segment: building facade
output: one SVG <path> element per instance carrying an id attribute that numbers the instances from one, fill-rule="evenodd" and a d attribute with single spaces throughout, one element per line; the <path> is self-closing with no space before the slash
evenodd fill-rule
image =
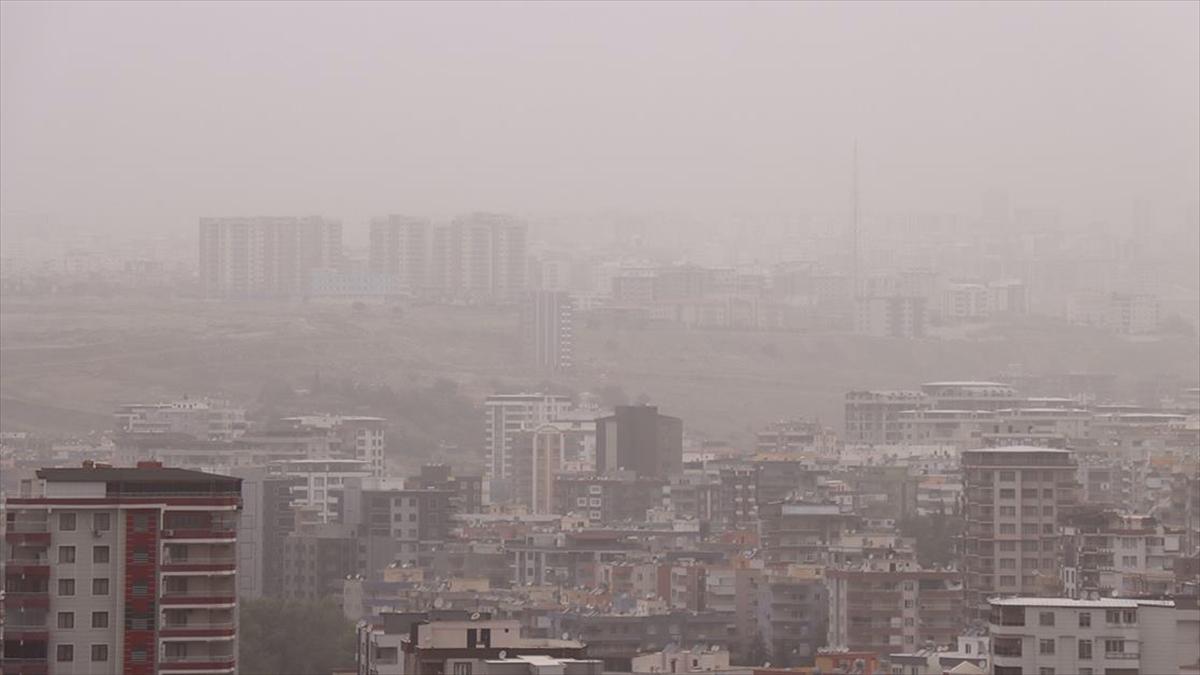
<path id="1" fill-rule="evenodd" d="M 135 675 L 186 673 L 235 673 L 237 665 L 237 515 L 241 504 L 240 479 L 161 466 L 147 461 L 136 468 L 115 468 L 87 463 L 81 468 L 42 469 L 6 502 L 6 541 L 10 556 L 5 571 L 3 673 L 17 675 L 52 672 L 58 674 L 123 672 Z"/>

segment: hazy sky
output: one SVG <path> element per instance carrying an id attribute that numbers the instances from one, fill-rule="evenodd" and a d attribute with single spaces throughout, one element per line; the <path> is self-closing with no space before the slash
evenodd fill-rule
<path id="1" fill-rule="evenodd" d="M 199 215 L 320 213 L 344 218 L 349 230 L 374 213 L 397 212 L 438 214 L 477 209 L 541 212 L 619 209 L 705 212 L 839 210 L 846 204 L 850 149 L 856 137 L 862 148 L 863 184 L 871 209 L 977 210 L 982 191 L 1003 187 L 1016 202 L 1059 206 L 1069 213 L 1123 218 L 1135 196 L 1152 199 L 1158 212 L 1173 215 L 1196 198 L 1200 172 L 1200 3 L 1120 4 L 1056 3 L 635 4 L 133 3 L 23 3 L 1 2 L 0 198 L 5 213 L 49 213 L 55 221 L 106 231 L 150 227 L 193 228 Z"/>

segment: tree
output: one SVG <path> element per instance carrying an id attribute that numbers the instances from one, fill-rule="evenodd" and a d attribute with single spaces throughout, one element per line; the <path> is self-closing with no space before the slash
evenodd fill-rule
<path id="1" fill-rule="evenodd" d="M 329 601 L 288 601 L 269 598 L 241 602 L 239 618 L 240 637 L 239 646 L 239 671 L 246 675 L 276 675 L 283 673 L 298 675 L 326 675 L 337 668 L 353 667 L 356 641 L 354 624 L 344 617 L 339 607 Z"/>

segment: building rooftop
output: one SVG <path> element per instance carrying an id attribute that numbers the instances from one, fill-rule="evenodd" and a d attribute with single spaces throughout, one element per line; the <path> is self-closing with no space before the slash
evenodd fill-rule
<path id="1" fill-rule="evenodd" d="M 1110 609 L 1135 608 L 1141 605 L 1164 606 L 1169 607 L 1174 606 L 1174 601 L 1139 600 L 1116 598 L 1102 598 L 1091 600 L 1080 600 L 1064 598 L 1040 597 L 1017 597 L 989 600 L 990 604 L 998 606 L 1027 607 L 1048 607 L 1090 609 Z"/>
<path id="2" fill-rule="evenodd" d="M 1039 446 L 1032 446 L 1016 445 L 991 448 L 977 448 L 963 451 L 966 453 L 1021 453 L 1038 452 L 1060 454 L 1071 454 L 1072 450 L 1051 448 Z"/>
<path id="3" fill-rule="evenodd" d="M 157 464 L 153 466 L 123 467 L 88 466 L 77 468 L 45 468 L 37 470 L 36 477 L 52 482 L 110 482 L 133 483 L 152 483 L 171 482 L 210 483 L 236 485 L 242 482 L 239 478 L 179 468 L 165 468 Z"/>

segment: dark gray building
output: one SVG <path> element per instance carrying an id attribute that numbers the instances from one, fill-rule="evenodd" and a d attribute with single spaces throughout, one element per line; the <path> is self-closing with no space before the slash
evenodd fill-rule
<path id="1" fill-rule="evenodd" d="M 619 469 L 633 471 L 640 477 L 666 478 L 682 471 L 682 422 L 680 418 L 660 415 L 656 406 L 617 406 L 613 415 L 597 419 L 597 432 L 596 469 L 600 474 Z"/>

